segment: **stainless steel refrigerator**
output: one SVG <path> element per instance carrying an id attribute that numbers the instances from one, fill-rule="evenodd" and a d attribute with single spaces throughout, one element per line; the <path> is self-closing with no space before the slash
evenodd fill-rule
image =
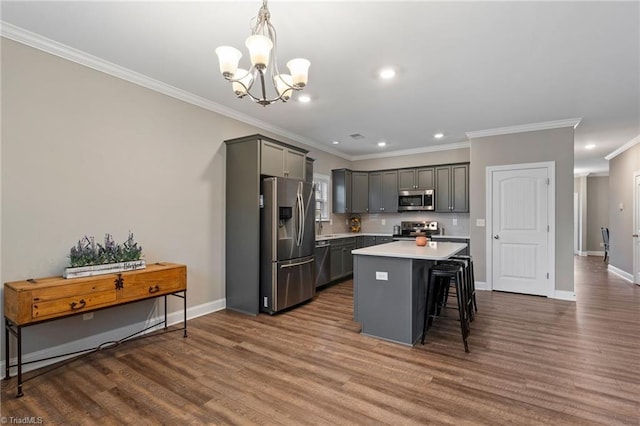
<path id="1" fill-rule="evenodd" d="M 314 220 L 315 198 L 311 183 L 293 179 L 274 177 L 262 179 L 261 188 L 261 261 L 260 305 L 263 312 L 274 313 L 313 298 L 315 294 L 315 258 L 314 253 L 315 243 Z"/>

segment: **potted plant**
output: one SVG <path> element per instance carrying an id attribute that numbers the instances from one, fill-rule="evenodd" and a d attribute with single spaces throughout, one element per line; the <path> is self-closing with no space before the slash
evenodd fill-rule
<path id="1" fill-rule="evenodd" d="M 142 258 L 142 248 L 134 239 L 133 233 L 130 232 L 127 240 L 122 244 L 117 244 L 110 234 L 105 234 L 104 245 L 96 243 L 93 236 L 80 239 L 76 245 L 70 249 L 69 260 L 70 258 L 70 267 L 65 268 L 63 275 L 66 278 L 75 278 L 133 270 L 146 268 L 146 263 Z"/>

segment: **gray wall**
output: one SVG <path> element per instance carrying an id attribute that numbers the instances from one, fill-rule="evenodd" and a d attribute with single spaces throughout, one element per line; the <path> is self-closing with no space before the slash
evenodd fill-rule
<path id="1" fill-rule="evenodd" d="M 633 231 L 633 173 L 640 170 L 640 143 L 610 160 L 609 165 L 609 217 L 610 239 L 610 265 L 628 273 L 633 274 Z M 619 204 L 623 204 L 623 210 L 619 209 Z"/>
<path id="2" fill-rule="evenodd" d="M 587 180 L 587 250 L 590 252 L 603 252 L 601 227 L 605 228 L 609 227 L 609 176 L 590 176 Z"/>
<path id="3" fill-rule="evenodd" d="M 259 133 L 299 146 L 303 145 L 209 111 L 32 48 L 3 38 L 2 52 L 1 265 L 1 282 L 60 275 L 67 265 L 69 249 L 84 235 L 94 235 L 99 239 L 111 232 L 116 240 L 123 241 L 130 229 L 141 244 L 148 262 L 171 261 L 188 265 L 188 306 L 195 307 L 224 302 L 225 150 L 223 140 Z M 24 352 L 30 352 L 76 340 L 145 320 L 154 308 L 150 302 L 96 312 L 91 322 L 75 317 L 27 329 Z M 316 159 L 316 168 L 326 173 L 334 168 L 351 166 L 346 160 L 306 147 Z M 170 311 L 176 311 L 181 303 L 171 302 Z"/>
<path id="4" fill-rule="evenodd" d="M 476 227 L 476 219 L 485 219 L 486 212 L 485 208 L 486 190 L 485 175 L 487 166 L 492 166 L 550 161 L 554 161 L 556 177 L 555 188 L 555 199 L 556 213 L 555 222 L 556 290 L 573 291 L 573 167 L 574 137 L 573 127 L 471 139 L 470 172 L 470 203 L 471 243 L 477 281 L 486 281 L 486 227 Z"/>

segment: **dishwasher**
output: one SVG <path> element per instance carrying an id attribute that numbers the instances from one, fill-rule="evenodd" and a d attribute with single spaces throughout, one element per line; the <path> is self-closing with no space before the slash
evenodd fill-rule
<path id="1" fill-rule="evenodd" d="M 330 281 L 330 240 L 325 240 L 323 241 L 316 241 L 315 249 L 316 267 L 316 288 L 326 284 Z"/>

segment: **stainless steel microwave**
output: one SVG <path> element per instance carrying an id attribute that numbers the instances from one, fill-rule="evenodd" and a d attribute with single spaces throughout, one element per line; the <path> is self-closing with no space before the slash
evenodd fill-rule
<path id="1" fill-rule="evenodd" d="M 398 211 L 427 211 L 434 210 L 435 204 L 434 190 L 430 189 L 431 190 L 409 191 L 399 191 L 398 200 Z"/>

